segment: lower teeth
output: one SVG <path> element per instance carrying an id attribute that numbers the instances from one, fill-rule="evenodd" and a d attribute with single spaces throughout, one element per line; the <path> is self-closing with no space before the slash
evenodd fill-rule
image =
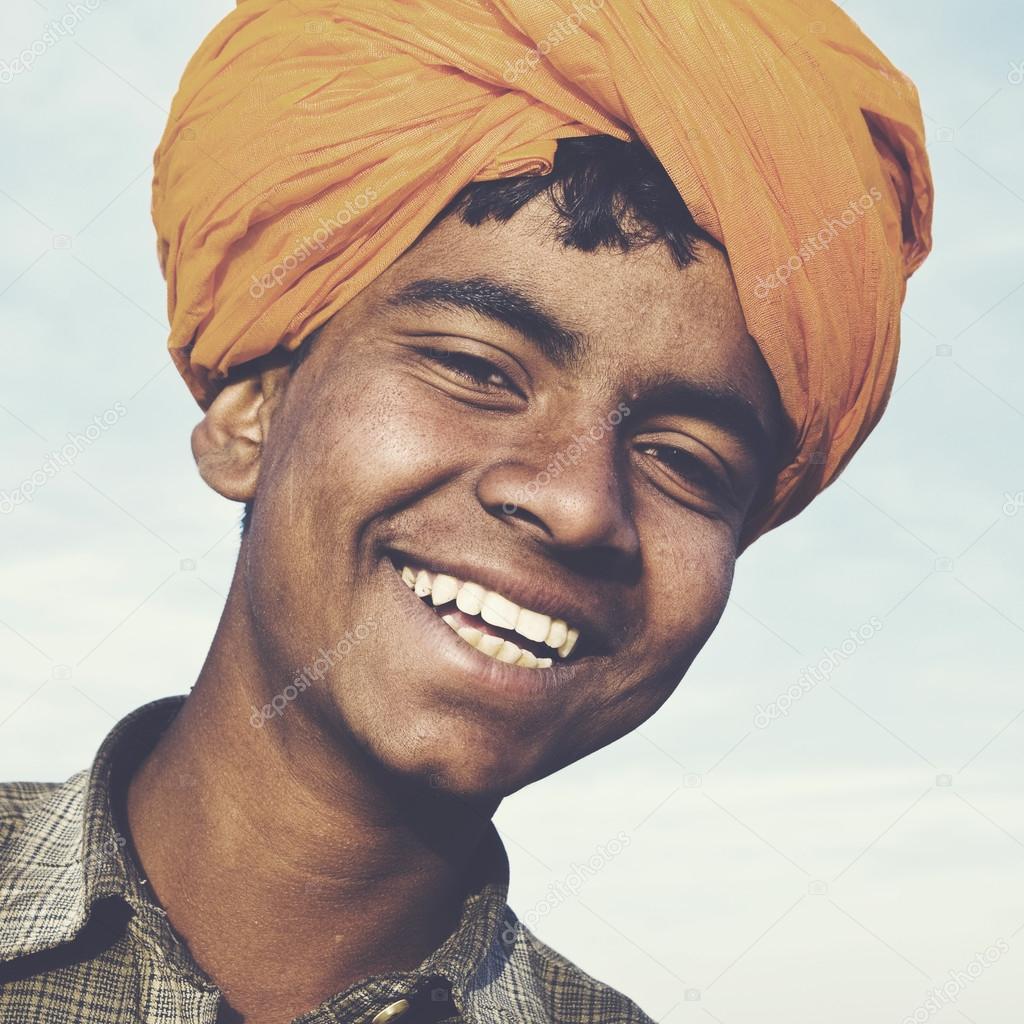
<path id="1" fill-rule="evenodd" d="M 513 642 L 491 635 L 472 627 L 460 626 L 452 614 L 442 616 L 443 621 L 451 627 L 463 641 L 485 654 L 501 662 L 529 668 L 549 668 L 553 662 L 553 658 L 538 658 L 529 651 L 521 648 Z"/>

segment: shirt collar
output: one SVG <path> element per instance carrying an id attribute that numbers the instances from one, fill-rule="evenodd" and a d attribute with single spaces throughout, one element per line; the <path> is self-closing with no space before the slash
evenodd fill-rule
<path id="1" fill-rule="evenodd" d="M 0 959 L 13 959 L 72 941 L 84 926 L 95 903 L 107 897 L 121 897 L 134 905 L 141 897 L 136 881 L 132 878 L 125 855 L 126 837 L 115 827 L 110 798 L 113 767 L 129 756 L 138 756 L 175 714 L 184 698 L 170 697 L 145 705 L 119 721 L 103 741 L 90 769 L 77 773 L 45 796 L 12 837 L 0 868 Z"/>
<path id="2" fill-rule="evenodd" d="M 13 837 L 0 869 L 0 961 L 32 954 L 72 941 L 84 927 L 96 902 L 114 896 L 130 904 L 161 954 L 203 988 L 211 988 L 146 892 L 115 816 L 113 787 L 124 782 L 183 705 L 185 696 L 173 696 L 144 705 L 118 722 L 101 744 L 90 770 L 79 772 L 45 797 Z M 547 1022 L 523 931 L 507 903 L 509 867 L 506 851 L 493 824 L 485 835 L 456 930 L 413 971 L 388 974 L 369 986 L 361 982 L 327 1002 L 348 1018 L 356 1003 L 378 997 L 382 985 L 398 995 L 445 983 L 469 1024 L 488 1024 L 513 1011 L 519 1020 Z"/>

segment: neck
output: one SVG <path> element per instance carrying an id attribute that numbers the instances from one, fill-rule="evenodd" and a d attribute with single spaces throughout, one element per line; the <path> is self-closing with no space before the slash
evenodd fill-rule
<path id="1" fill-rule="evenodd" d="M 227 1019 L 249 1023 L 293 1018 L 369 975 L 414 968 L 455 929 L 465 894 L 465 880 L 496 807 L 474 807 L 404 785 L 299 714 L 287 733 L 278 718 L 255 729 L 248 716 L 284 683 L 268 677 L 242 609 L 237 577 L 205 665 L 186 703 L 128 785 L 127 814 L 134 850 L 153 892 L 200 967 L 215 981 L 232 1009 Z"/>

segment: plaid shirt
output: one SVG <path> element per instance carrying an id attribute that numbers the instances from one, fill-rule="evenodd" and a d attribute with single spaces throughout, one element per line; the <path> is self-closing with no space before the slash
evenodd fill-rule
<path id="1" fill-rule="evenodd" d="M 144 706 L 120 721 L 103 743 L 91 768 L 62 784 L 14 783 L 0 786 L 0 1021 L 4 1024 L 216 1024 L 221 997 L 218 989 L 194 962 L 152 896 L 127 847 L 126 830 L 117 811 L 127 778 L 183 703 L 184 697 L 171 697 Z M 492 828 L 489 854 L 454 933 L 416 969 L 375 976 L 355 984 L 299 1018 L 293 1024 L 441 1024 L 654 1024 L 632 1001 L 586 974 L 538 940 L 507 907 L 508 861 L 497 832 Z"/>

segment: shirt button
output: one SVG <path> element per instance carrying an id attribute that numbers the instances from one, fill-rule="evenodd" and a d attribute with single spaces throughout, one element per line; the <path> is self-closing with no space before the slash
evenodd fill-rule
<path id="1" fill-rule="evenodd" d="M 411 1008 L 411 1002 L 407 999 L 403 998 L 389 1005 L 376 1014 L 372 1019 L 371 1024 L 388 1024 L 388 1022 L 394 1021 L 401 1017 Z"/>

